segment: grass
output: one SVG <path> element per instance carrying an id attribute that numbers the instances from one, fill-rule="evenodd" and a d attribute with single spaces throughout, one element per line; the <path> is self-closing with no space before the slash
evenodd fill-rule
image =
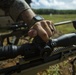
<path id="1" fill-rule="evenodd" d="M 49 20 L 54 22 L 55 23 L 67 21 L 72 20 L 76 20 L 76 15 L 74 14 L 70 15 L 66 14 L 68 15 L 50 15 L 52 16 L 48 15 L 41 15 L 47 20 Z M 72 23 L 70 24 L 64 25 L 56 26 L 57 31 L 61 32 L 63 34 L 73 32 L 75 32 L 75 30 Z"/>
<path id="2" fill-rule="evenodd" d="M 57 22 L 69 20 L 76 20 L 76 14 L 71 14 L 73 15 L 66 14 L 68 15 L 50 15 L 52 16 L 48 15 L 42 15 L 45 19 L 55 21 L 53 22 Z"/>

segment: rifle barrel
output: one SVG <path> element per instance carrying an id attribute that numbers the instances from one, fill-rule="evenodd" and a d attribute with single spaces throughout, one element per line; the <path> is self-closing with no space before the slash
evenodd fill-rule
<path id="1" fill-rule="evenodd" d="M 68 24 L 72 23 L 74 21 L 68 20 L 70 21 L 65 21 L 56 23 L 53 25 L 57 26 L 61 25 Z"/>
<path id="2" fill-rule="evenodd" d="M 0 29 L 12 29 L 20 27 L 19 25 L 10 25 L 6 26 L 0 26 Z M 64 25 L 65 24 L 69 24 L 75 22 L 72 20 L 68 20 L 70 21 L 64 21 L 56 23 L 54 23 L 55 26 Z M 23 24 L 22 27 L 28 26 L 26 25 L 24 26 Z"/>

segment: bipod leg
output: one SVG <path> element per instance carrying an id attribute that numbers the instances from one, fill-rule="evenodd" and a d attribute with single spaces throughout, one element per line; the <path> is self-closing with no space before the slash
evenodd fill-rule
<path id="1" fill-rule="evenodd" d="M 71 63 L 72 67 L 72 75 L 76 75 L 76 74 L 75 71 L 76 73 L 75 67 L 76 63 L 75 65 L 76 59 L 75 57 L 70 63 Z"/>

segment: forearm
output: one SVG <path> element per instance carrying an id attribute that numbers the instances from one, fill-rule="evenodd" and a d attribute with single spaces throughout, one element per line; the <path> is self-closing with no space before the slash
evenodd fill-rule
<path id="1" fill-rule="evenodd" d="M 22 12 L 21 14 L 23 21 L 27 23 L 29 25 L 32 19 L 36 14 L 30 9 L 27 10 Z"/>

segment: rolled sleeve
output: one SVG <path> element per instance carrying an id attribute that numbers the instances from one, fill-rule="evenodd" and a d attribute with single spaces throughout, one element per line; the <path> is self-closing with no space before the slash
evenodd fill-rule
<path id="1" fill-rule="evenodd" d="M 26 10 L 30 8 L 28 4 L 24 1 L 26 0 L 15 0 L 11 7 L 10 6 L 10 10 L 9 11 L 10 15 L 14 21 L 17 21 L 18 18 L 21 13 L 25 10 Z"/>

